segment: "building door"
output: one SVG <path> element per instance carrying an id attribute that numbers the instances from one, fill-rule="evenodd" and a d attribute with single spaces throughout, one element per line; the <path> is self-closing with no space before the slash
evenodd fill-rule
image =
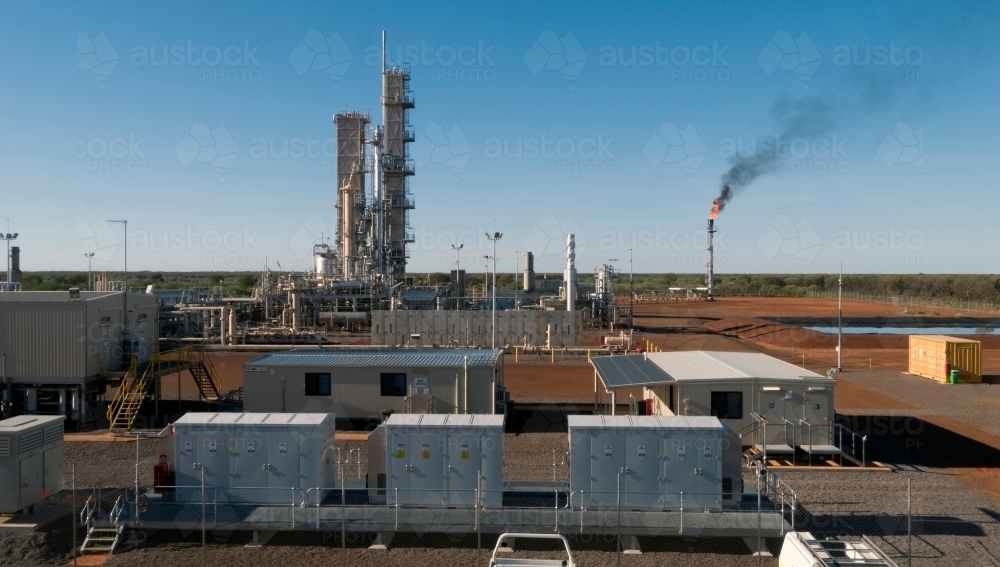
<path id="1" fill-rule="evenodd" d="M 831 391 L 823 390 L 805 391 L 802 406 L 802 415 L 805 423 L 811 424 L 812 433 L 809 433 L 809 425 L 802 424 L 802 444 L 807 444 L 811 441 L 814 445 L 833 445 L 830 419 L 831 399 Z"/>
<path id="2" fill-rule="evenodd" d="M 766 445 L 791 445 L 792 441 L 791 437 L 792 426 L 786 426 L 785 421 L 786 417 L 794 423 L 798 419 L 794 416 L 788 416 L 784 391 L 776 387 L 766 387 L 759 392 L 759 413 L 767 422 L 767 427 L 757 432 L 751 439 L 762 439 L 766 435 Z"/>
<path id="3" fill-rule="evenodd" d="M 659 503 L 660 468 L 659 458 L 659 435 L 654 431 L 631 433 L 625 436 L 624 454 L 625 460 L 625 466 L 628 470 L 628 475 L 622 478 L 622 502 L 623 506 L 627 504 L 630 508 L 641 507 L 656 507 Z"/>
<path id="4" fill-rule="evenodd" d="M 437 413 L 433 405 L 433 399 L 428 377 L 425 375 L 410 375 L 408 378 L 408 383 L 409 408 L 408 413 L 423 414 L 423 413 L 430 414 Z"/>

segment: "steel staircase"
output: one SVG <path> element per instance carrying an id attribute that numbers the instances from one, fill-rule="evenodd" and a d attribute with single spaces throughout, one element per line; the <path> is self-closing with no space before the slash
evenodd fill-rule
<path id="1" fill-rule="evenodd" d="M 112 554 L 120 541 L 124 526 L 120 521 L 125 501 L 123 497 L 118 498 L 111 512 L 104 517 L 100 512 L 99 505 L 93 496 L 86 503 L 80 514 L 81 525 L 87 526 L 87 534 L 84 541 L 79 550 L 81 555 L 92 554 Z"/>
<path id="2" fill-rule="evenodd" d="M 158 362 L 156 356 L 140 369 L 137 356 L 133 356 L 129 369 L 121 382 L 117 392 L 108 406 L 107 414 L 110 430 L 123 429 L 130 430 L 137 414 L 146 396 L 149 385 Z"/>

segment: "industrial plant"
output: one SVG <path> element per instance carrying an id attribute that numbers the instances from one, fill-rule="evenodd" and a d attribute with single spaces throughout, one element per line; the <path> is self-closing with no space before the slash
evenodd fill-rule
<path id="1" fill-rule="evenodd" d="M 471 286 L 460 243 L 451 246 L 448 272 L 417 274 L 410 264 L 416 206 L 412 78 L 437 65 L 451 81 L 448 59 L 411 66 L 409 45 L 391 62 L 385 32 L 364 58 L 372 77 L 379 74 L 378 113 L 356 99 L 331 117 L 314 117 L 337 141 L 327 197 L 311 205 L 335 211 L 335 234 L 321 234 L 296 255 L 309 258 L 306 270 L 287 270 L 273 258 L 233 276 L 241 287 L 181 286 L 149 284 L 128 271 L 128 221 L 117 219 L 126 235 L 123 273 L 90 270 L 95 252 L 86 249 L 87 277 L 46 287 L 21 265 L 33 255 L 8 227 L 6 279 L 0 285 L 0 554 L 0 563 L 77 564 L 307 563 L 549 566 L 675 564 L 802 566 L 873 565 L 999 564 L 996 470 L 1000 470 L 1000 426 L 991 421 L 1000 381 L 1000 309 L 966 299 L 932 302 L 902 295 L 908 284 L 902 276 L 887 285 L 893 293 L 845 296 L 844 275 L 805 274 L 788 294 L 730 270 L 720 216 L 737 194 L 781 165 L 774 156 L 738 155 L 729 158 L 705 225 L 702 208 L 679 222 L 698 238 L 689 274 L 633 274 L 634 239 L 626 257 L 584 264 L 588 227 L 562 231 L 539 250 L 514 249 L 515 270 L 497 275 L 498 250 L 513 237 L 495 228 L 482 234 L 487 247 Z M 520 60 L 533 76 L 556 70 L 571 93 L 588 58 L 574 33 L 544 31 Z M 288 60 L 297 74 L 320 71 L 338 86 L 355 58 L 340 35 L 310 30 Z M 756 59 L 773 72 L 796 69 L 804 91 L 821 58 L 805 31 L 797 38 L 781 31 Z M 705 189 L 690 162 L 704 142 L 666 122 L 643 154 L 682 168 L 691 187 Z M 111 69 L 127 58 L 106 52 L 105 39 L 78 32 L 78 69 Z M 557 258 L 560 272 L 535 272 L 536 254 Z M 779 252 L 806 239 L 774 228 Z M 457 54 L 452 46 L 430 48 L 424 41 L 420 53 Z M 204 143 L 192 164 L 219 150 Z M 767 274 L 785 290 L 784 274 Z M 807 114 L 824 105 L 802 104 Z"/>

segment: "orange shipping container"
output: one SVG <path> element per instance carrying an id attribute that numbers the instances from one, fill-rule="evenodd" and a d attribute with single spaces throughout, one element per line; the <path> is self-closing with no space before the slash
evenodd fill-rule
<path id="1" fill-rule="evenodd" d="M 909 335 L 909 373 L 948 383 L 950 370 L 960 370 L 958 381 L 964 383 L 982 383 L 981 356 L 981 343 L 975 340 L 939 335 Z"/>

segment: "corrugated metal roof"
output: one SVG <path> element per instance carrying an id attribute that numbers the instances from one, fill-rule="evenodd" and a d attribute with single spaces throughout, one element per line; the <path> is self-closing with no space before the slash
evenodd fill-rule
<path id="1" fill-rule="evenodd" d="M 226 413 L 204 412 L 189 412 L 175 421 L 173 425 L 227 425 L 234 424 L 258 426 L 316 425 L 336 419 L 334 414 L 320 413 Z"/>
<path id="2" fill-rule="evenodd" d="M 675 381 L 643 354 L 632 355 L 601 357 L 592 358 L 592 363 L 600 375 L 604 384 L 610 388 L 615 388 L 670 383 Z"/>
<path id="3" fill-rule="evenodd" d="M 390 367 L 449 367 L 462 366 L 466 356 L 469 366 L 493 366 L 502 354 L 502 350 L 470 349 L 380 349 L 309 350 L 296 350 L 265 354 L 243 363 L 247 366 L 340 366 L 363 367 L 373 366 Z"/>
<path id="4" fill-rule="evenodd" d="M 763 379 L 776 381 L 789 380 L 829 380 L 821 375 L 761 353 L 747 353 L 708 351 L 676 351 L 595 358 L 591 361 L 607 388 L 616 388 L 706 380 L 734 380 Z"/>
<path id="5" fill-rule="evenodd" d="M 0 432 L 7 433 L 11 433 L 42 426 L 50 424 L 54 422 L 61 422 L 66 418 L 63 416 L 33 416 L 25 415 L 23 416 L 17 416 L 0 421 Z"/>
<path id="6" fill-rule="evenodd" d="M 470 414 L 393 414 L 384 422 L 388 426 L 433 426 L 474 427 L 502 427 L 504 423 L 504 415 Z"/>
<path id="7" fill-rule="evenodd" d="M 20 292 L 8 292 L 0 293 L 0 302 L 65 302 L 96 299 L 110 295 L 121 296 L 121 292 L 96 292 L 80 291 L 80 298 L 71 298 L 68 291 L 24 291 Z"/>
<path id="8" fill-rule="evenodd" d="M 709 416 L 627 416 L 587 415 L 572 415 L 567 416 L 569 428 L 614 428 L 637 429 L 721 429 L 725 428 L 718 418 Z"/>

